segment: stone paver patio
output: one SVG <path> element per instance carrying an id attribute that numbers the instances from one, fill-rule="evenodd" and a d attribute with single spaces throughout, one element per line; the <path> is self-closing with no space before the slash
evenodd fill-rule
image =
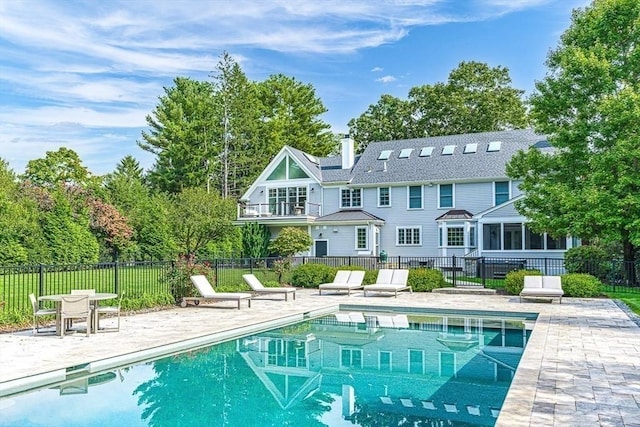
<path id="1" fill-rule="evenodd" d="M 611 426 L 640 427 L 640 327 L 611 300 L 563 298 L 563 304 L 529 301 L 519 302 L 519 298 L 511 296 L 420 293 L 403 293 L 397 297 L 363 297 L 361 293 L 346 295 L 318 295 L 316 290 L 299 290 L 296 301 L 256 299 L 250 308 L 235 309 L 235 303 L 229 302 L 126 316 L 121 317 L 121 332 L 99 333 L 88 338 L 80 333 L 61 339 L 52 335 L 31 336 L 31 331 L 0 334 L 0 391 L 28 376 L 118 356 L 198 337 L 298 314 L 338 308 L 339 304 L 388 305 L 399 306 L 540 313 L 497 422 L 496 426 Z"/>

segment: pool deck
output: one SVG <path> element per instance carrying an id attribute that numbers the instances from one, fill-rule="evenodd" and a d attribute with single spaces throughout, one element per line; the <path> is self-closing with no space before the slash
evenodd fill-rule
<path id="1" fill-rule="evenodd" d="M 224 302 L 131 315 L 121 317 L 121 332 L 104 332 L 87 337 L 81 332 L 62 338 L 46 334 L 32 336 L 30 331 L 0 334 L 0 384 L 38 373 L 43 373 L 195 338 L 223 331 L 231 331 L 249 325 L 262 324 L 283 317 L 335 308 L 340 304 L 355 304 L 539 313 L 538 319 L 497 421 L 497 426 L 609 426 L 640 427 L 640 327 L 611 300 L 563 298 L 563 304 L 524 300 L 511 296 L 420 293 L 400 293 L 397 298 L 382 296 L 363 297 L 360 291 L 349 296 L 330 294 L 319 296 L 317 290 L 298 290 L 296 301 L 285 301 L 259 297 L 253 300 L 251 308 L 237 310 L 235 302 Z"/>

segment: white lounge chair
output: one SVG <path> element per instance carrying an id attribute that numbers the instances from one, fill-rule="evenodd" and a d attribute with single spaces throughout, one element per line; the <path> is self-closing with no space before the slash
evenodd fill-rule
<path id="1" fill-rule="evenodd" d="M 409 270 L 405 269 L 385 270 L 385 269 L 380 270 L 375 284 L 364 286 L 364 295 L 367 296 L 367 292 L 380 292 L 393 293 L 396 298 L 399 291 L 408 290 L 412 293 L 412 287 L 407 285 Z M 389 271 L 392 271 L 391 277 L 389 279 Z"/>
<path id="2" fill-rule="evenodd" d="M 341 312 L 337 312 L 333 315 L 335 315 L 337 321 L 343 323 L 366 323 L 366 320 L 362 312 L 353 312 L 347 313 Z"/>
<path id="3" fill-rule="evenodd" d="M 560 276 L 524 276 L 524 286 L 520 294 L 520 303 L 523 298 L 559 298 L 559 302 L 562 303 L 562 297 L 564 294 L 561 284 L 561 280 Z"/>
<path id="4" fill-rule="evenodd" d="M 245 299 L 248 303 L 248 307 L 251 307 L 251 301 L 252 295 L 249 293 L 218 293 L 213 289 L 205 275 L 195 275 L 190 277 L 191 281 L 198 290 L 201 295 L 200 297 L 183 297 L 181 303 L 181 307 L 186 307 L 189 301 L 196 305 L 197 305 L 204 301 L 237 301 L 239 310 L 241 307 L 241 301 Z"/>
<path id="5" fill-rule="evenodd" d="M 344 291 L 349 295 L 352 290 L 362 289 L 362 282 L 364 278 L 365 272 L 361 270 L 355 270 L 351 271 L 347 270 L 338 270 L 333 282 L 319 285 L 319 294 L 321 295 L 323 290 L 327 291 L 328 290 L 337 292 Z"/>
<path id="6" fill-rule="evenodd" d="M 257 294 L 283 294 L 285 300 L 288 300 L 288 295 L 292 294 L 294 301 L 296 296 L 295 294 L 296 290 L 295 288 L 283 287 L 265 287 L 260 281 L 254 274 L 244 274 L 242 277 L 246 283 L 250 286 L 252 291 Z"/>

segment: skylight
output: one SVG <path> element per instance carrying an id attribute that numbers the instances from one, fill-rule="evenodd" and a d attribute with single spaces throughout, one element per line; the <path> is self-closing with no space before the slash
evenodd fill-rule
<path id="1" fill-rule="evenodd" d="M 457 145 L 447 145 L 443 147 L 442 151 L 442 155 L 451 155 L 454 153 L 456 146 Z"/>
<path id="2" fill-rule="evenodd" d="M 464 153 L 476 153 L 478 144 L 476 143 L 470 143 L 465 146 Z"/>
<path id="3" fill-rule="evenodd" d="M 402 149 L 398 157 L 399 158 L 409 158 L 410 155 L 413 150 L 414 149 L 408 148 L 406 149 Z"/>
<path id="4" fill-rule="evenodd" d="M 388 160 L 393 150 L 383 150 L 380 154 L 378 158 L 378 160 Z"/>
<path id="5" fill-rule="evenodd" d="M 487 152 L 495 152 L 500 151 L 502 142 L 500 141 L 490 141 L 487 150 Z"/>
<path id="6" fill-rule="evenodd" d="M 424 147 L 422 149 L 421 148 L 420 157 L 429 157 L 431 156 L 434 149 L 434 147 Z"/>

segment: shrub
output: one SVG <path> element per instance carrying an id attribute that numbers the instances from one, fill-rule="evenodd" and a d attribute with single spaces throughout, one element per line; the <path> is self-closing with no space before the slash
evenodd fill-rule
<path id="1" fill-rule="evenodd" d="M 504 282 L 505 289 L 509 294 L 514 295 L 519 295 L 522 290 L 524 286 L 524 276 L 542 275 L 541 271 L 535 270 L 516 270 L 510 272 L 506 274 Z"/>
<path id="2" fill-rule="evenodd" d="M 293 286 L 307 288 L 317 288 L 319 284 L 330 282 L 332 281 L 335 275 L 336 269 L 324 264 L 315 264 L 309 263 L 298 266 L 294 269 L 291 276 L 291 283 Z"/>
<path id="3" fill-rule="evenodd" d="M 441 271 L 434 269 L 418 268 L 409 270 L 408 285 L 412 287 L 413 291 L 420 292 L 429 292 L 434 289 L 443 287 L 447 285 L 447 283 Z"/>
<path id="4" fill-rule="evenodd" d="M 205 275 L 212 284 L 214 283 L 214 274 L 208 263 L 198 264 L 191 258 L 183 258 L 177 260 L 173 269 L 165 275 L 164 280 L 169 286 L 170 292 L 176 302 L 181 301 L 183 297 L 192 296 L 197 296 L 197 292 L 190 279 L 191 275 Z"/>
<path id="5" fill-rule="evenodd" d="M 565 254 L 565 267 L 568 273 L 586 273 L 601 279 L 607 278 L 611 271 L 611 255 L 603 248 L 596 246 L 578 246 L 580 247 L 570 248 Z"/>
<path id="6" fill-rule="evenodd" d="M 565 296 L 576 297 L 581 297 L 585 298 L 597 296 L 600 294 L 601 282 L 595 277 L 588 274 L 574 273 L 570 273 L 561 276 L 562 286 Z"/>

